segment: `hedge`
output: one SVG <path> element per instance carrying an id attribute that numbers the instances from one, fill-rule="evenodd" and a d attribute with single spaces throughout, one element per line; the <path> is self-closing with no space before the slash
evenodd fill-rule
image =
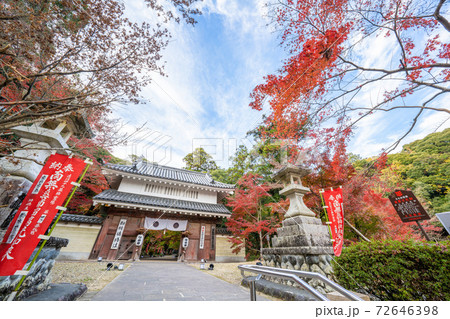
<path id="1" fill-rule="evenodd" d="M 339 284 L 350 290 L 369 293 L 379 299 L 387 301 L 402 300 L 450 300 L 450 241 L 437 243 L 408 241 L 404 242 L 396 241 L 374 241 L 358 243 L 343 249 L 341 256 L 334 259 L 332 264 L 335 276 Z"/>

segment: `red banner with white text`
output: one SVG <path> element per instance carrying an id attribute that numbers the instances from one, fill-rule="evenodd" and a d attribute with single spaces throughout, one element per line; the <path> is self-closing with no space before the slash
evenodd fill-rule
<path id="1" fill-rule="evenodd" d="M 86 164 L 83 160 L 59 154 L 55 154 L 50 156 L 45 165 L 31 187 L 17 212 L 6 233 L 0 246 L 0 276 L 14 275 L 17 270 L 22 270 L 40 240 L 39 236 L 45 233 L 73 186 L 71 182 L 75 182 L 82 172 Z"/>
<path id="2" fill-rule="evenodd" d="M 326 191 L 323 192 L 323 196 L 328 215 L 329 222 L 331 222 L 330 226 L 331 230 L 331 234 L 333 239 L 333 249 L 335 256 L 340 256 L 342 250 L 344 234 L 344 219 L 343 200 L 342 189 L 338 187 L 338 189 Z"/>

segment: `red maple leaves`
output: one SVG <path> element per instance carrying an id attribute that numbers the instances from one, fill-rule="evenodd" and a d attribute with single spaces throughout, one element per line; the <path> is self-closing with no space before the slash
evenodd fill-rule
<path id="1" fill-rule="evenodd" d="M 266 104 L 272 109 L 264 124 L 271 123 L 283 129 L 276 133 L 288 139 L 296 125 L 306 126 L 305 136 L 315 139 L 318 135 L 317 130 L 327 128 L 331 129 L 330 137 L 351 129 L 362 118 L 380 110 L 388 111 L 405 106 L 404 98 L 423 90 L 430 92 L 428 97 L 419 96 L 409 107 L 421 115 L 421 110 L 426 109 L 448 113 L 439 103 L 439 98 L 447 91 L 443 83 L 449 80 L 449 44 L 443 43 L 438 31 L 449 22 L 438 13 L 443 3 L 428 5 L 419 1 L 373 0 L 344 1 L 281 1 L 271 7 L 275 16 L 274 21 L 282 31 L 282 43 L 290 54 L 277 74 L 266 75 L 263 83 L 255 87 L 251 95 L 250 107 L 261 111 Z M 366 55 L 370 55 L 373 41 L 384 35 L 389 50 L 377 59 L 364 60 Z M 379 90 L 377 101 L 368 101 L 365 95 L 372 90 Z M 350 117 L 349 112 L 360 110 L 359 116 Z"/>
<path id="2" fill-rule="evenodd" d="M 270 191 L 279 186 L 263 182 L 262 178 L 259 174 L 249 173 L 240 178 L 237 184 L 237 188 L 234 195 L 228 198 L 228 204 L 232 209 L 232 214 L 226 224 L 227 228 L 232 232 L 233 237 L 230 239 L 232 243 L 233 252 L 237 253 L 245 247 L 254 254 L 259 254 L 260 249 L 263 248 L 264 240 L 269 245 L 266 236 L 273 234 L 280 225 L 281 220 L 288 203 L 285 201 L 279 201 L 273 198 Z"/>

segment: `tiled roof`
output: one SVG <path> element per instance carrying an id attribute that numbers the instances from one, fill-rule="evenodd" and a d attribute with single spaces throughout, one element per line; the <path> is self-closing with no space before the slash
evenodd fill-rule
<path id="1" fill-rule="evenodd" d="M 142 195 L 122 192 L 112 189 L 108 189 L 97 195 L 92 199 L 95 201 L 102 201 L 126 203 L 142 205 L 151 207 L 164 208 L 178 210 L 193 211 L 215 213 L 226 214 L 230 214 L 229 210 L 224 205 L 220 204 L 203 203 L 181 200 Z"/>
<path id="2" fill-rule="evenodd" d="M 197 172 L 165 166 L 153 163 L 138 162 L 138 163 L 131 165 L 107 164 L 106 163 L 105 168 L 119 171 L 127 173 L 164 179 L 212 187 L 225 189 L 234 190 L 235 186 L 234 185 L 222 183 L 213 179 L 212 177 L 205 173 Z"/>
<path id="3" fill-rule="evenodd" d="M 69 222 L 81 223 L 96 224 L 102 224 L 103 222 L 103 218 L 98 217 L 94 216 L 89 216 L 73 214 L 63 214 L 60 219 L 60 221 Z"/>
<path id="4" fill-rule="evenodd" d="M 231 231 L 230 232 L 227 228 L 223 228 L 217 227 L 216 230 L 216 234 L 221 235 L 230 235 L 232 234 Z"/>

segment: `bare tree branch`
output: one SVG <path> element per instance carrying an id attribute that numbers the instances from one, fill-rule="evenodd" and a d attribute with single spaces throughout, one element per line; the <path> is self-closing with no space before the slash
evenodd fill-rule
<path id="1" fill-rule="evenodd" d="M 450 32 L 450 24 L 448 20 L 440 14 L 440 11 L 443 5 L 446 1 L 447 0 L 440 0 L 438 4 L 434 13 L 434 16 L 439 23 L 449 32 Z"/>

